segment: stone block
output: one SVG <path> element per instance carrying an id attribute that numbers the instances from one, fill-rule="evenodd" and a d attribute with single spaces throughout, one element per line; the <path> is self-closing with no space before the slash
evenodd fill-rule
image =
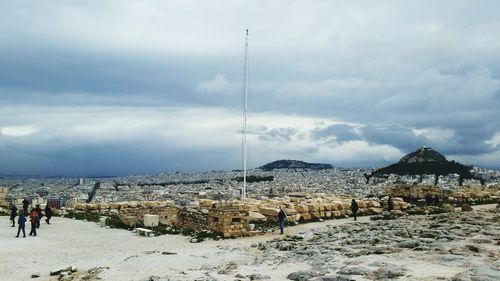
<path id="1" fill-rule="evenodd" d="M 315 204 L 307 204 L 308 210 L 309 212 L 314 211 L 318 211 L 319 207 Z"/>
<path id="2" fill-rule="evenodd" d="M 380 208 L 381 206 L 379 202 L 374 200 L 371 200 L 367 202 L 368 207 L 371 208 L 371 207 L 376 208 Z"/>
<path id="3" fill-rule="evenodd" d="M 159 220 L 159 216 L 157 215 L 149 214 L 145 214 L 143 218 L 144 222 L 144 225 L 147 227 L 158 226 Z"/>
<path id="4" fill-rule="evenodd" d="M 339 218 L 343 216 L 341 211 L 337 211 L 339 210 L 335 211 L 332 211 L 332 214 L 335 218 Z"/>
<path id="5" fill-rule="evenodd" d="M 277 217 L 279 210 L 275 208 L 265 207 L 261 206 L 259 209 L 259 212 L 264 215 L 270 217 Z"/>
<path id="6" fill-rule="evenodd" d="M 301 205 L 296 205 L 295 208 L 296 211 L 300 213 L 303 213 L 308 212 L 308 207 L 305 205 L 299 204 Z"/>
<path id="7" fill-rule="evenodd" d="M 300 214 L 302 219 L 306 221 L 307 221 L 311 220 L 312 216 L 308 213 L 302 213 Z"/>
<path id="8" fill-rule="evenodd" d="M 267 217 L 262 214 L 258 212 L 250 211 L 249 212 L 248 220 L 251 222 L 259 222 L 266 221 Z"/>
<path id="9" fill-rule="evenodd" d="M 372 215 L 376 215 L 382 213 L 383 211 L 383 209 L 381 208 L 371 207 L 369 208 L 368 209 L 368 214 Z"/>
<path id="10" fill-rule="evenodd" d="M 366 202 L 361 200 L 357 200 L 358 206 L 360 208 L 366 208 L 367 206 Z"/>

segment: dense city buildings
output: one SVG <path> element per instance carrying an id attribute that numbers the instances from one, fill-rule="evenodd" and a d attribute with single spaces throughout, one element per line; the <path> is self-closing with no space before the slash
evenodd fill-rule
<path id="1" fill-rule="evenodd" d="M 6 201 L 20 204 L 26 197 L 34 204 L 49 204 L 54 208 L 70 207 L 78 203 L 120 202 L 127 201 L 172 201 L 181 206 L 188 205 L 196 205 L 198 199 L 224 200 L 239 199 L 241 184 L 241 171 L 207 171 L 205 172 L 171 172 L 152 175 L 133 176 L 106 178 L 73 178 L 9 177 L 5 176 L 0 178 L 0 187 L 6 188 Z M 365 177 L 374 170 L 355 168 L 347 169 L 334 167 L 330 169 L 313 170 L 309 169 L 277 169 L 269 171 L 258 169 L 249 170 L 249 181 L 247 185 L 249 198 L 259 199 L 263 197 L 281 197 L 296 193 L 310 194 L 321 193 L 335 195 L 345 195 L 359 197 L 383 196 L 385 188 L 400 184 L 417 185 L 434 185 L 445 190 L 452 190 L 459 187 L 459 176 L 454 174 L 436 176 L 432 175 L 409 175 L 403 176 L 392 174 L 381 177 Z M 500 185 L 500 171 L 491 170 L 474 167 L 471 172 L 484 180 L 472 179 L 467 179 L 462 182 L 462 186 L 487 188 L 491 186 Z"/>

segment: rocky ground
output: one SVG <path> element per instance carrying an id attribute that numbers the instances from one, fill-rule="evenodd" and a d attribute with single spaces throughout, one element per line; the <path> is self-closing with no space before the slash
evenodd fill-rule
<path id="1" fill-rule="evenodd" d="M 394 220 L 383 220 L 337 226 L 331 225 L 324 229 L 274 240 L 254 245 L 264 253 L 254 261 L 261 264 L 271 259 L 279 264 L 293 262 L 310 264 L 310 269 L 297 271 L 288 275 L 288 279 L 301 281 L 306 280 L 381 280 L 390 279 L 415 280 L 500 280 L 500 216 L 495 210 L 453 213 L 424 216 L 407 216 Z"/>
<path id="2" fill-rule="evenodd" d="M 196 243 L 189 243 L 188 237 L 169 235 L 146 238 L 124 230 L 102 228 L 93 223 L 55 217 L 51 225 L 42 224 L 37 237 L 15 238 L 15 229 L 8 226 L 8 217 L 0 217 L 0 275 L 2 280 L 237 280 L 444 280 L 500 280 L 500 215 L 492 205 L 485 210 L 421 216 L 405 216 L 392 220 L 370 220 L 365 216 L 354 222 L 350 219 L 333 220 L 290 227 L 286 230 L 287 236 L 271 233 L 255 237 Z"/>

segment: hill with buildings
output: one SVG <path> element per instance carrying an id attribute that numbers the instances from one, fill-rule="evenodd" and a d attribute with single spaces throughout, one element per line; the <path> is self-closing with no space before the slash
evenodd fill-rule
<path id="1" fill-rule="evenodd" d="M 331 169 L 334 167 L 333 166 L 329 164 L 313 163 L 308 163 L 303 161 L 295 160 L 276 160 L 278 161 L 270 162 L 258 168 L 265 171 L 271 171 L 277 169 L 303 169 L 316 170 Z"/>
<path id="2" fill-rule="evenodd" d="M 461 180 L 475 178 L 471 171 L 472 166 L 467 166 L 454 161 L 448 161 L 445 156 L 429 147 L 424 146 L 419 149 L 402 157 L 397 163 L 381 168 L 375 171 L 367 177 L 376 176 L 380 176 L 392 174 L 403 175 L 422 175 L 426 174 L 439 176 L 440 175 L 458 174 Z"/>

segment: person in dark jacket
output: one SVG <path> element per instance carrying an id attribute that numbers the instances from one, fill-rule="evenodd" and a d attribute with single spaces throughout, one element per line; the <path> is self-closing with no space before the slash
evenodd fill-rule
<path id="1" fill-rule="evenodd" d="M 356 201 L 354 200 L 356 199 L 352 199 L 351 205 L 350 208 L 351 209 L 355 222 L 357 219 L 357 212 L 359 208 L 359 207 Z"/>
<path id="2" fill-rule="evenodd" d="M 45 214 L 46 218 L 45 220 L 47 224 L 50 224 L 50 220 L 52 216 L 52 210 L 49 204 L 47 204 L 45 208 Z"/>
<path id="3" fill-rule="evenodd" d="M 394 204 L 393 200 L 391 196 L 390 195 L 387 202 L 388 204 L 388 210 L 389 212 L 393 210 L 394 208 Z"/>
<path id="4" fill-rule="evenodd" d="M 433 200 L 433 202 L 435 206 L 439 206 L 440 204 L 440 200 L 438 194 L 435 194 L 435 196 Z"/>
<path id="5" fill-rule="evenodd" d="M 26 198 L 22 201 L 23 209 L 24 214 L 28 214 L 28 208 L 30 203 L 28 199 Z"/>
<path id="6" fill-rule="evenodd" d="M 29 217 L 30 217 L 31 226 L 31 230 L 29 234 L 30 235 L 37 236 L 36 230 L 37 216 L 37 212 L 33 209 L 32 209 Z"/>
<path id="7" fill-rule="evenodd" d="M 278 218 L 279 225 L 280 229 L 280 234 L 284 234 L 284 232 L 285 220 L 287 219 L 287 215 L 286 214 L 282 208 L 283 207 L 279 207 Z"/>
<path id="8" fill-rule="evenodd" d="M 36 228 L 39 228 L 40 227 L 40 223 L 41 219 L 43 216 L 42 211 L 40 207 L 41 206 L 37 204 L 35 208 L 36 209 L 34 209 L 37 214 Z"/>
<path id="9" fill-rule="evenodd" d="M 432 198 L 431 194 L 427 194 L 425 197 L 425 201 L 427 206 L 428 206 L 432 205 Z"/>
<path id="10" fill-rule="evenodd" d="M 10 211 L 11 211 L 10 215 L 10 219 L 12 222 L 12 226 L 10 227 L 15 227 L 15 217 L 16 219 L 18 209 L 17 208 L 14 204 L 11 203 L 9 207 Z"/>
<path id="11" fill-rule="evenodd" d="M 18 220 L 18 231 L 16 237 L 17 239 L 22 229 L 23 235 L 23 237 L 26 237 L 25 230 L 25 224 L 27 220 L 26 219 L 24 215 L 24 213 L 20 212 Z"/>

